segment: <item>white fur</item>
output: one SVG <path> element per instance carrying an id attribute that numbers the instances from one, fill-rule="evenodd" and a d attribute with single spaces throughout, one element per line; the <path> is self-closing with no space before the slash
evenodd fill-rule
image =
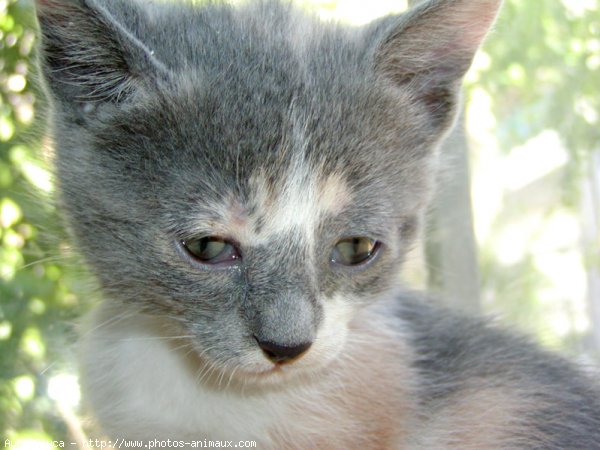
<path id="1" fill-rule="evenodd" d="M 114 437 L 146 439 L 204 439 L 227 440 L 243 437 L 250 440 L 263 440 L 260 431 L 274 420 L 274 413 L 264 397 L 242 399 L 225 391 L 220 392 L 203 388 L 199 382 L 201 367 L 194 367 L 193 358 L 187 359 L 184 352 L 174 350 L 174 341 L 163 335 L 163 320 L 143 315 L 133 314 L 110 322 L 86 335 L 83 344 L 83 377 L 82 381 L 102 425 Z M 103 320 L 107 320 L 103 315 L 109 313 L 110 308 L 103 307 L 97 314 Z"/>
<path id="2" fill-rule="evenodd" d="M 281 448 L 284 441 L 298 444 L 289 448 L 318 448 L 321 443 L 328 443 L 328 448 L 369 448 L 360 435 L 349 436 L 362 428 L 369 430 L 374 424 L 363 423 L 373 411 L 378 415 L 398 411 L 387 421 L 396 422 L 412 408 L 406 387 L 391 386 L 399 379 L 410 379 L 409 369 L 398 363 L 408 351 L 401 345 L 397 335 L 385 327 L 379 330 L 363 330 L 364 315 L 355 325 L 341 299 L 332 299 L 331 304 L 336 306 L 327 309 L 325 323 L 313 349 L 296 363 L 281 367 L 293 375 L 273 374 L 273 379 L 265 383 L 245 384 L 227 377 L 215 386 L 200 382 L 201 366 L 190 347 L 182 347 L 188 338 L 174 339 L 167 322 L 163 319 L 130 312 L 118 312 L 108 301 L 97 311 L 94 320 L 98 325 L 84 337 L 82 350 L 83 358 L 82 383 L 102 427 L 113 438 L 200 440 L 256 440 L 260 448 Z M 352 338 L 345 344 L 347 326 L 342 333 L 334 330 L 345 321 L 352 330 Z M 334 358 L 325 371 L 318 369 L 315 361 Z M 389 438 L 401 442 L 405 430 L 398 423 L 398 434 Z M 328 423 L 335 416 L 336 430 L 331 430 Z M 300 369 L 304 365 L 316 365 L 313 371 Z M 293 371 L 303 372 L 306 376 L 294 378 Z M 377 405 L 386 397 L 387 409 Z M 375 363 L 376 371 L 364 370 Z"/>

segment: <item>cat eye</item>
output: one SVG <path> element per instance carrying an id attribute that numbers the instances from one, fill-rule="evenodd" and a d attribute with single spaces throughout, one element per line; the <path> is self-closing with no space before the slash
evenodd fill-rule
<path id="1" fill-rule="evenodd" d="M 180 242 L 183 247 L 191 257 L 200 262 L 206 264 L 220 264 L 235 261 L 241 257 L 239 250 L 233 243 L 223 238 L 211 236 L 186 240 Z"/>
<path id="2" fill-rule="evenodd" d="M 376 255 L 380 247 L 380 242 L 370 238 L 364 237 L 352 237 L 341 240 L 335 245 L 331 255 L 331 261 L 334 263 L 346 266 L 354 266 L 366 263 Z"/>

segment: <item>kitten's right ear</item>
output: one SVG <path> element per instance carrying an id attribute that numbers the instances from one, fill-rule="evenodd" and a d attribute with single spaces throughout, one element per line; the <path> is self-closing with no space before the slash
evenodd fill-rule
<path id="1" fill-rule="evenodd" d="M 110 102 L 116 104 L 123 102 L 132 94 L 152 81 L 153 77 L 167 74 L 168 70 L 138 38 L 120 22 L 98 0 L 36 0 L 36 7 L 41 36 L 40 63 L 43 74 L 54 99 L 67 107 L 81 107 L 86 105 Z M 139 17 L 140 13 L 132 2 L 127 3 L 111 0 L 123 17 Z"/>
<path id="2" fill-rule="evenodd" d="M 430 116 L 430 124 L 442 126 L 449 124 L 456 106 L 459 83 L 469 68 L 476 51 L 493 23 L 503 0 L 428 0 L 420 3 L 400 18 L 399 22 L 392 22 L 392 29 L 384 29 L 386 34 L 379 46 L 375 58 L 377 72 L 395 85 L 412 93 L 415 99 L 425 105 Z"/>

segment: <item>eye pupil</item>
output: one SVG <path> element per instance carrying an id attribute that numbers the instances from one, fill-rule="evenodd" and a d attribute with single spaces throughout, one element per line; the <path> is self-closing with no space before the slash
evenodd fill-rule
<path id="1" fill-rule="evenodd" d="M 219 237 L 209 236 L 201 238 L 188 240 L 180 242 L 183 246 L 192 257 L 204 263 L 211 264 L 221 263 L 235 260 L 240 256 L 236 247 L 228 241 Z"/>
<path id="2" fill-rule="evenodd" d="M 358 265 L 367 261 L 373 257 L 379 247 L 379 243 L 372 239 L 364 237 L 351 237 L 340 241 L 336 244 L 333 250 L 331 260 L 335 263 L 348 266 Z"/>
<path id="3" fill-rule="evenodd" d="M 202 259 L 209 260 L 214 258 L 222 252 L 226 245 L 224 241 L 214 238 L 203 238 L 194 242 L 194 248 L 196 256 Z"/>

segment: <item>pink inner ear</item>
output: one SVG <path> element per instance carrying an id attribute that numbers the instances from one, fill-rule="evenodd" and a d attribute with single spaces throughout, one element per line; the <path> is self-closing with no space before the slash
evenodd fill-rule
<path id="1" fill-rule="evenodd" d="M 480 45 L 495 19 L 498 11 L 501 4 L 501 0 L 495 0 L 481 1 L 474 0 L 464 3 L 455 11 L 449 25 L 459 31 L 454 35 L 461 37 L 455 40 L 454 44 L 464 49 L 475 49 Z"/>
<path id="2" fill-rule="evenodd" d="M 502 0 L 447 0 L 421 5 L 401 31 L 391 39 L 382 50 L 382 67 L 392 75 L 396 74 L 425 72 L 430 74 L 432 69 L 440 69 L 438 76 L 445 80 L 450 81 L 464 75 L 475 53 L 493 22 Z"/>

